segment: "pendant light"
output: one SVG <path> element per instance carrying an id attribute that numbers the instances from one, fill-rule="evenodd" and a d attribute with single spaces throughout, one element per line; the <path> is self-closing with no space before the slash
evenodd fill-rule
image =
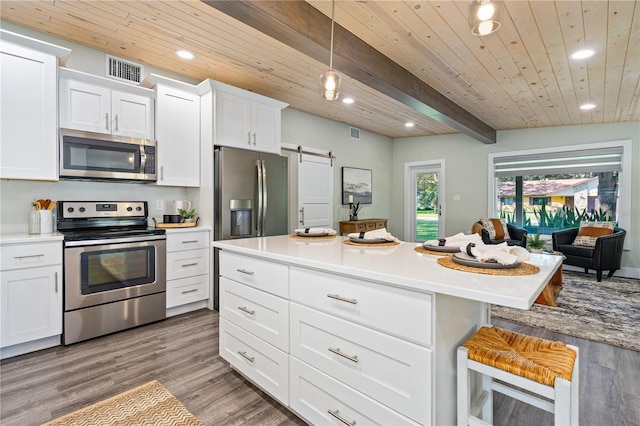
<path id="1" fill-rule="evenodd" d="M 471 0 L 469 19 L 473 35 L 482 36 L 490 34 L 498 30 L 501 25 L 499 20 L 501 13 L 501 2 L 492 0 Z"/>
<path id="2" fill-rule="evenodd" d="M 333 47 L 334 29 L 335 0 L 333 0 L 332 3 L 331 26 L 331 35 L 330 58 L 329 70 L 320 75 L 321 87 L 321 95 L 323 99 L 332 101 L 338 99 L 341 82 L 341 74 L 334 70 L 332 66 Z"/>

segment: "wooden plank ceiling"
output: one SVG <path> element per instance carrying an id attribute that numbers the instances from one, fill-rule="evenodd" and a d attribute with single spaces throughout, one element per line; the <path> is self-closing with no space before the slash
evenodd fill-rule
<path id="1" fill-rule="evenodd" d="M 502 26 L 496 33 L 483 37 L 472 36 L 468 23 L 468 1 L 369 1 L 337 0 L 335 22 L 490 127 L 500 130 L 579 124 L 640 121 L 640 3 L 635 1 L 505 1 L 502 13 Z M 342 95 L 356 99 L 352 105 L 320 100 L 318 76 L 328 68 L 328 62 L 314 59 L 197 0 L 114 1 L 78 0 L 19 1 L 1 0 L 0 19 L 76 42 L 120 57 L 155 66 L 198 81 L 211 78 L 287 102 L 294 108 L 391 137 L 445 134 L 458 131 L 343 73 Z M 587 60 L 572 60 L 570 54 L 586 46 L 595 50 L 595 55 Z M 311 5 L 327 16 L 331 15 L 331 2 L 324 0 L 307 0 Z M 179 59 L 173 53 L 178 49 L 188 49 L 197 56 L 192 62 Z M 597 106 L 589 111 L 580 110 L 579 106 L 589 101 Z M 404 126 L 407 120 L 416 124 L 412 129 Z"/>

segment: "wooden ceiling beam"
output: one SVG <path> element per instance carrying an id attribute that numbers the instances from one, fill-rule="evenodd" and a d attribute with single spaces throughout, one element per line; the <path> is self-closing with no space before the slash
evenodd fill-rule
<path id="1" fill-rule="evenodd" d="M 336 23 L 334 31 L 333 63 L 335 69 L 439 122 L 486 144 L 496 143 L 496 130 L 444 96 L 439 92 L 358 38 Z M 329 63 L 331 19 L 303 0 L 287 1 L 264 1 L 248 0 L 214 1 L 201 0 L 211 7 L 321 62 Z M 319 93 L 317 101 L 321 101 Z"/>

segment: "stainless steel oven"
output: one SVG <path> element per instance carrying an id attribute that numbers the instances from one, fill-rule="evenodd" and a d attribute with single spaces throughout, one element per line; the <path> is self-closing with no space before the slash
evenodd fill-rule
<path id="1" fill-rule="evenodd" d="M 166 237 L 164 230 L 148 229 L 146 225 L 147 213 L 147 202 L 75 202 L 63 201 L 58 204 L 58 230 L 64 233 L 64 322 L 63 341 L 65 345 L 163 319 L 166 311 Z"/>

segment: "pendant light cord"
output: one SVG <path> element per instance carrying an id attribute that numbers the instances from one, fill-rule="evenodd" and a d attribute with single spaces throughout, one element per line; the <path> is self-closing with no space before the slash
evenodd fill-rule
<path id="1" fill-rule="evenodd" d="M 335 4 L 335 0 L 333 0 L 332 3 L 332 9 L 331 20 L 332 18 L 331 27 L 331 34 L 330 55 L 330 69 L 333 69 L 332 64 L 333 49 L 334 31 L 334 20 Z"/>

